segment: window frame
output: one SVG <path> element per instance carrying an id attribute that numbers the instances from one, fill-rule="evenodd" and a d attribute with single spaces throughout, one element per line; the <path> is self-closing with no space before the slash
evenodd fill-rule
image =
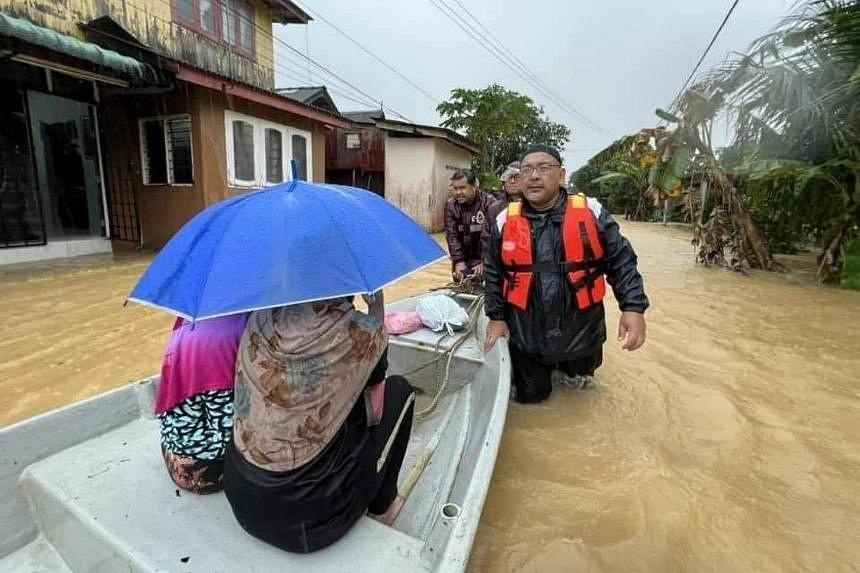
<path id="1" fill-rule="evenodd" d="M 226 47 L 234 52 L 252 59 L 256 58 L 257 37 L 256 15 L 254 7 L 248 0 L 211 0 L 215 6 L 215 31 L 209 31 L 204 28 L 202 22 L 201 4 L 200 0 L 171 0 L 170 4 L 173 21 L 183 27 L 200 34 Z M 242 20 L 249 20 L 251 27 L 251 50 L 246 49 L 242 44 Z M 224 10 L 232 12 L 233 34 L 236 40 L 229 42 L 225 33 Z M 195 12 L 193 21 L 183 17 L 179 9 L 179 2 L 189 2 Z M 248 14 L 240 13 L 244 9 Z"/>
<path id="2" fill-rule="evenodd" d="M 256 27 L 255 12 L 253 6 L 246 0 L 214 0 L 221 5 L 222 23 L 221 21 L 222 41 L 233 51 L 251 58 L 255 58 L 256 54 Z M 235 39 L 233 43 L 228 42 L 223 30 L 223 9 L 232 10 L 233 28 L 233 34 Z M 250 23 L 251 41 L 251 45 L 250 50 L 244 47 L 242 43 L 242 27 L 245 20 Z M 241 11 L 240 6 L 247 10 L 247 15 L 238 13 Z M 232 4 L 232 8 L 228 5 Z"/>
<path id="3" fill-rule="evenodd" d="M 270 187 L 292 181 L 291 161 L 293 156 L 293 150 L 292 139 L 293 135 L 299 135 L 305 138 L 307 155 L 307 176 L 309 181 L 313 179 L 313 165 L 312 132 L 229 110 L 225 110 L 225 132 L 227 185 L 232 188 L 253 189 Z M 254 155 L 253 153 L 255 180 L 243 180 L 235 178 L 235 156 L 233 126 L 233 121 L 243 121 L 253 126 Z M 283 181 L 272 183 L 267 181 L 266 142 L 266 130 L 278 131 L 281 135 L 281 149 L 282 155 L 281 162 Z"/>
<path id="4" fill-rule="evenodd" d="M 360 132 L 345 132 L 345 149 L 350 150 L 360 150 L 362 141 L 361 134 Z M 350 145 L 350 140 L 353 136 L 357 141 L 355 146 Z"/>
<path id="5" fill-rule="evenodd" d="M 140 146 L 141 184 L 148 187 L 191 187 L 195 185 L 195 168 L 192 118 L 190 114 L 169 114 L 171 115 L 143 117 L 138 119 L 138 131 Z M 174 174 L 171 168 L 170 154 L 172 147 L 169 142 L 170 132 L 167 126 L 168 120 L 177 118 L 186 119 L 189 123 L 189 140 L 191 171 L 191 183 L 178 183 L 174 181 Z M 164 137 L 164 157 L 167 176 L 167 183 L 158 182 L 154 183 L 147 180 L 146 161 L 144 153 L 146 143 L 144 123 L 155 121 L 160 123 Z"/>

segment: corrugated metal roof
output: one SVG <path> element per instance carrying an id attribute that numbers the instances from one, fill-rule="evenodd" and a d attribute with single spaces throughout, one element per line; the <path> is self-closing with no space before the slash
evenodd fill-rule
<path id="1" fill-rule="evenodd" d="M 411 123 L 402 121 L 388 120 L 380 120 L 375 123 L 376 127 L 385 131 L 409 135 L 413 136 L 439 138 L 445 140 L 474 154 L 479 152 L 479 146 L 464 136 L 448 128 Z"/>
<path id="2" fill-rule="evenodd" d="M 48 28 L 38 26 L 27 20 L 12 17 L 0 12 L 0 36 L 12 37 L 27 43 L 38 46 L 107 68 L 117 71 L 128 77 L 148 81 L 158 79 L 155 71 L 148 65 L 135 59 L 78 39 L 72 36 L 61 34 Z"/>
<path id="3" fill-rule="evenodd" d="M 342 115 L 357 123 L 373 124 L 378 120 L 384 120 L 385 116 L 383 110 L 372 110 L 368 111 L 361 111 L 343 112 Z"/>
<path id="4" fill-rule="evenodd" d="M 306 24 L 314 19 L 293 2 L 286 0 L 262 0 L 264 4 L 268 5 L 272 10 L 273 21 L 283 24 Z"/>
<path id="5" fill-rule="evenodd" d="M 292 99 L 301 103 L 329 111 L 335 113 L 340 113 L 335 103 L 329 94 L 325 86 L 300 86 L 296 87 L 277 88 L 276 92 L 281 95 Z"/>

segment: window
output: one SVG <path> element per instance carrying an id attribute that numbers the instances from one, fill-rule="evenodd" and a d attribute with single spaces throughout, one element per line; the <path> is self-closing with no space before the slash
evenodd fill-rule
<path id="1" fill-rule="evenodd" d="M 281 131 L 275 129 L 267 128 L 265 131 L 266 174 L 266 182 L 274 184 L 279 183 L 284 181 L 283 172 L 283 137 Z"/>
<path id="2" fill-rule="evenodd" d="M 236 20 L 234 12 L 228 5 L 229 0 L 221 0 L 225 3 L 222 4 L 222 38 L 228 45 L 235 46 L 236 36 Z"/>
<path id="3" fill-rule="evenodd" d="M 141 158 L 143 181 L 144 185 L 193 185 L 193 166 L 190 115 L 179 115 L 159 118 L 141 119 L 140 124 Z"/>
<path id="4" fill-rule="evenodd" d="M 200 24 L 203 30 L 212 36 L 217 36 L 218 32 L 218 23 L 216 6 L 217 0 L 199 0 Z"/>
<path id="5" fill-rule="evenodd" d="M 223 37 L 226 43 L 242 52 L 250 55 L 254 54 L 254 37 L 255 27 L 253 10 L 245 0 L 221 0 L 224 2 L 223 9 Z"/>
<path id="6" fill-rule="evenodd" d="M 228 111 L 225 116 L 227 151 L 228 182 L 231 186 L 246 187 L 260 187 L 277 184 L 291 179 L 290 159 L 296 160 L 299 179 L 307 179 L 312 177 L 310 140 L 312 135 L 307 132 L 253 117 Z"/>
<path id="7" fill-rule="evenodd" d="M 193 0 L 178 0 L 174 2 L 175 8 L 175 12 L 176 18 L 187 24 L 193 24 L 196 20 L 196 9 Z"/>
<path id="8" fill-rule="evenodd" d="M 246 121 L 236 120 L 233 125 L 234 174 L 236 179 L 247 182 L 253 182 L 255 179 L 254 155 L 254 130 L 253 125 Z"/>
<path id="9" fill-rule="evenodd" d="M 346 149 L 360 149 L 361 145 L 360 134 L 358 133 L 346 133 Z"/>
<path id="10" fill-rule="evenodd" d="M 296 162 L 298 179 L 305 181 L 307 180 L 307 174 L 308 170 L 307 159 L 308 152 L 307 147 L 307 138 L 302 135 L 294 134 L 292 137 L 292 159 Z"/>
<path id="11" fill-rule="evenodd" d="M 223 42 L 239 53 L 253 57 L 255 50 L 255 35 L 256 27 L 253 8 L 246 0 L 171 0 L 174 20 L 186 27 L 201 33 L 218 42 Z"/>

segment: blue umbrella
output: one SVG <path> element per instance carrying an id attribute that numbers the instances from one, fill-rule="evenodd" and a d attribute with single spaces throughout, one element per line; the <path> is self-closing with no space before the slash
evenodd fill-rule
<path id="1" fill-rule="evenodd" d="M 339 186 L 293 181 L 272 188 L 248 193 L 216 204 L 199 213 L 176 234 L 156 257 L 130 295 L 128 300 L 162 309 L 190 320 L 197 320 L 261 309 L 344 296 L 374 293 L 409 274 L 445 258 L 445 252 L 420 226 L 390 203 L 369 191 Z"/>

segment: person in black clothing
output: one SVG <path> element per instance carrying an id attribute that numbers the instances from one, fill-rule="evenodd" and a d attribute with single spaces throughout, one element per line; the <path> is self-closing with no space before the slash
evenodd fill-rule
<path id="1" fill-rule="evenodd" d="M 617 224 L 596 200 L 579 195 L 568 195 L 563 187 L 565 173 L 558 150 L 536 144 L 521 157 L 520 175 L 524 199 L 522 203 L 513 203 L 497 219 L 491 229 L 485 266 L 485 311 L 490 321 L 487 328 L 485 350 L 489 351 L 500 337 L 508 337 L 512 360 L 515 400 L 526 403 L 543 401 L 551 395 L 553 377 L 590 377 L 602 363 L 602 346 L 606 339 L 605 315 L 602 300 L 605 289 L 604 276 L 611 286 L 622 311 L 618 333 L 624 349 L 632 351 L 644 345 L 646 328 L 644 314 L 649 305 L 633 248 L 621 234 Z"/>
<path id="2" fill-rule="evenodd" d="M 414 392 L 405 377 L 387 375 L 387 344 L 382 293 L 366 300 L 368 314 L 357 311 L 348 297 L 254 311 L 249 317 L 238 349 L 235 384 L 235 426 L 224 460 L 224 490 L 238 524 L 249 534 L 289 552 L 309 553 L 336 543 L 364 514 L 391 526 L 405 501 L 397 491 L 398 477 L 408 446 L 414 408 Z"/>
<path id="3" fill-rule="evenodd" d="M 485 224 L 491 207 L 496 202 L 495 198 L 479 189 L 476 176 L 470 170 L 462 169 L 455 171 L 450 180 L 454 197 L 449 199 L 445 207 L 445 232 L 452 265 L 452 277 L 454 281 L 459 282 L 466 278 L 471 277 L 479 281 L 483 279 L 484 268 L 483 263 L 485 242 L 483 238 Z"/>

